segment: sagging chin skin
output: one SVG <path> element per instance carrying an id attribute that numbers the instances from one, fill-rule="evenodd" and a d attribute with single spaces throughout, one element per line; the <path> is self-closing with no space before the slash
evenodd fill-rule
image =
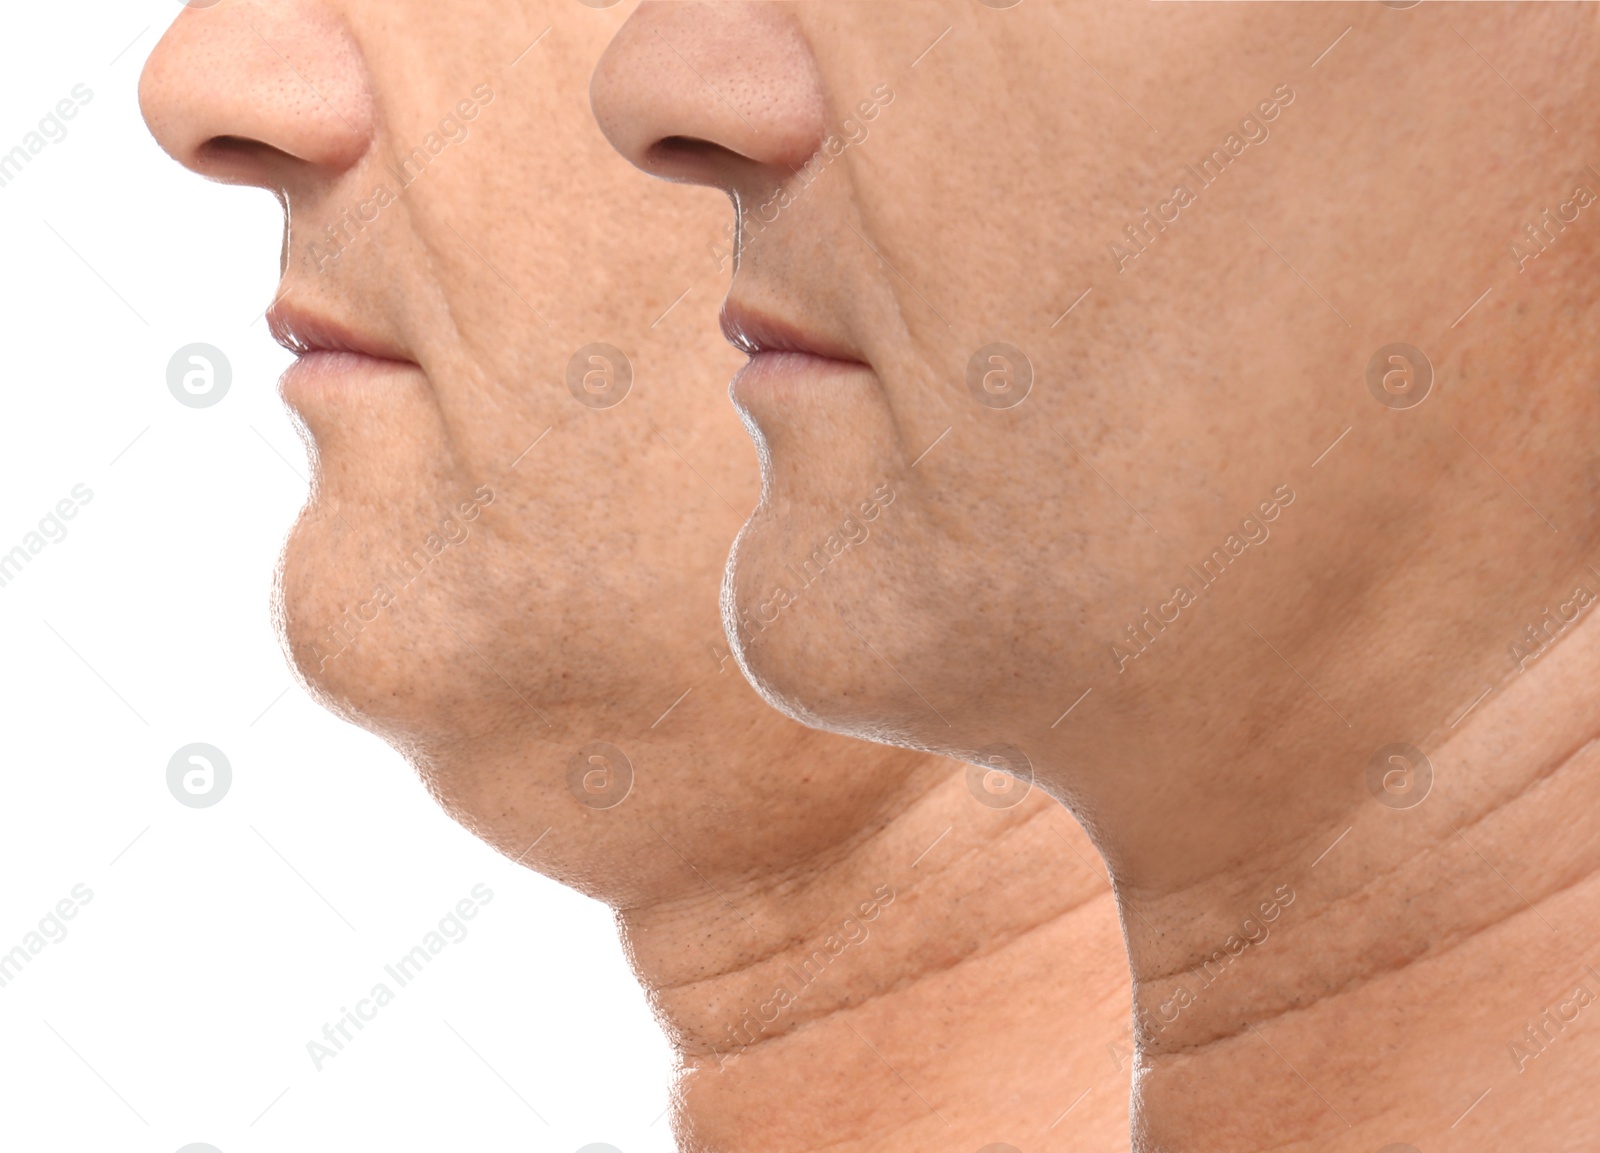
<path id="1" fill-rule="evenodd" d="M 277 580 L 277 621 L 283 646 L 308 689 L 326 708 L 388 740 L 414 758 L 424 755 L 467 717 L 507 692 L 472 649 L 495 661 L 494 642 L 476 612 L 461 612 L 462 595 L 478 600 L 483 573 L 495 571 L 506 546 L 498 529 L 508 496 L 504 480 L 482 478 L 454 460 L 427 378 L 416 369 L 390 372 L 334 396 L 294 396 L 313 465 L 312 492 L 286 542 Z M 529 711 L 528 722 L 545 724 Z"/>

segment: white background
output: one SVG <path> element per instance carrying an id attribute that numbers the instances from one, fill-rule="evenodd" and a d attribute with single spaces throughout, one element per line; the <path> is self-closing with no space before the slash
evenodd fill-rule
<path id="1" fill-rule="evenodd" d="M 78 483 L 94 497 L 0 594 L 4 788 L 0 818 L 0 953 L 12 948 L 79 883 L 94 897 L 0 994 L 0 1144 L 10 1149 L 171 1153 L 198 1141 L 228 1153 L 274 1150 L 575 1150 L 598 1141 L 631 1153 L 672 1148 L 665 1111 L 671 1055 L 623 961 L 609 910 L 505 861 L 451 822 L 387 745 L 319 710 L 294 683 L 270 626 L 271 570 L 306 489 L 306 456 L 273 387 L 289 356 L 272 343 L 260 314 L 274 292 L 282 219 L 268 193 L 205 183 L 161 154 L 141 122 L 135 92 L 143 62 L 179 8 L 175 0 L 86 0 L 7 6 L 0 86 L 0 154 L 11 149 L 79 82 L 94 92 L 61 141 L 49 144 L 0 194 L 5 412 L 0 424 L 0 553 L 11 550 Z M 377 981 L 480 881 L 495 894 L 459 943 L 451 944 L 319 1073 L 306 1045 Z M 234 368 L 230 392 L 212 409 L 185 408 L 167 391 L 166 364 L 180 346 L 202 341 L 222 348 Z M 215 808 L 185 808 L 166 789 L 167 760 L 192 741 L 218 746 L 233 765 L 232 789 Z"/>

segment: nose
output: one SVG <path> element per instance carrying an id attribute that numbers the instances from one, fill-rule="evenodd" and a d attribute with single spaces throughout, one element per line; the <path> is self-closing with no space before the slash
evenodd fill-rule
<path id="1" fill-rule="evenodd" d="M 184 10 L 155 48 L 141 76 L 138 95 L 145 120 L 162 149 L 196 173 L 225 182 L 255 185 L 286 193 L 297 180 L 334 177 L 355 164 L 373 143 L 374 101 L 362 53 L 345 23 L 325 5 L 304 0 L 236 0 L 228 4 Z"/>
<path id="2" fill-rule="evenodd" d="M 778 184 L 799 169 L 816 151 L 825 135 L 826 103 L 821 77 L 810 47 L 787 4 L 732 2 L 644 3 L 630 17 L 600 60 L 591 82 L 591 102 L 598 124 L 619 152 L 642 170 L 669 179 L 714 186 L 736 193 L 754 184 Z"/>

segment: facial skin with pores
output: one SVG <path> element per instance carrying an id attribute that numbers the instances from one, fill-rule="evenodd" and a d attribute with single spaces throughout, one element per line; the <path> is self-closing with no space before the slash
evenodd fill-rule
<path id="1" fill-rule="evenodd" d="M 723 326 L 751 357 L 732 393 L 762 456 L 764 498 L 740 536 L 727 578 L 724 621 L 742 664 L 770 702 L 814 726 L 978 760 L 997 748 L 1075 810 L 1111 864 L 1128 935 L 1140 1045 L 1134 1145 L 1151 1150 L 1498 1148 L 1512 1137 L 1553 1148 L 1599 1124 L 1580 1088 L 1600 1037 L 1570 1029 L 1546 1043 L 1535 1078 L 1507 1047 L 1600 958 L 1594 876 L 1596 627 L 1583 617 L 1521 673 L 1507 650 L 1599 561 L 1594 258 L 1600 16 L 1588 5 L 1193 5 L 814 3 L 642 5 L 608 52 L 591 89 L 597 117 L 620 152 L 652 174 L 729 191 L 745 224 Z M 864 543 L 837 556 L 821 581 L 796 570 L 878 484 L 897 494 Z M 896 94 L 866 140 L 817 171 L 812 158 L 857 101 L 886 83 Z M 791 201 L 776 222 L 754 227 L 744 206 L 769 202 L 781 185 Z M 1249 929 L 1284 891 L 1268 942 L 1248 944 Z M 791 598 L 775 626 L 760 606 Z"/>
<path id="2" fill-rule="evenodd" d="M 740 360 L 715 333 L 714 309 L 727 283 L 723 199 L 704 189 L 662 191 L 609 149 L 587 105 L 591 69 L 628 13 L 553 2 L 467 16 L 430 3 L 226 2 L 182 12 L 153 55 L 140 88 L 146 117 L 163 148 L 202 175 L 274 191 L 289 217 L 275 330 L 304 355 L 281 386 L 309 439 L 316 482 L 283 556 L 279 614 L 286 647 L 318 699 L 401 749 L 449 813 L 500 851 L 617 907 L 624 946 L 683 1062 L 673 1121 L 684 1149 L 969 1149 L 1045 1127 L 1088 1088 L 1057 1134 L 1108 1149 L 1127 1147 L 1127 982 L 1104 869 L 1077 825 L 1039 791 L 1013 804 L 948 761 L 807 730 L 768 708 L 740 677 L 722 638 L 717 591 L 728 544 L 757 495 L 757 462 L 719 383 Z M 625 351 L 633 370 L 632 390 L 614 407 L 590 407 L 568 386 L 575 351 L 600 341 Z M 622 750 L 634 770 L 631 792 L 608 808 L 619 766 L 578 755 L 598 740 Z M 604 400 L 616 366 L 580 359 L 575 392 Z M 1060 988 L 1041 979 L 1064 965 L 1076 977 Z"/>

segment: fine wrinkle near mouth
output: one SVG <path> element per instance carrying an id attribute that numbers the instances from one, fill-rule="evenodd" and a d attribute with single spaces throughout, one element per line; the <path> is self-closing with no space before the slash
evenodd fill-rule
<path id="1" fill-rule="evenodd" d="M 843 343 L 803 329 L 797 325 L 730 300 L 724 304 L 719 320 L 724 337 L 736 348 L 750 356 L 766 353 L 781 352 L 806 354 L 826 359 L 855 363 L 865 363 L 865 358 Z"/>
<path id="2" fill-rule="evenodd" d="M 267 310 L 266 316 L 272 336 L 282 346 L 300 358 L 314 352 L 342 352 L 395 361 L 412 362 L 413 358 L 394 346 L 356 330 L 330 317 L 308 311 L 281 300 Z"/>

